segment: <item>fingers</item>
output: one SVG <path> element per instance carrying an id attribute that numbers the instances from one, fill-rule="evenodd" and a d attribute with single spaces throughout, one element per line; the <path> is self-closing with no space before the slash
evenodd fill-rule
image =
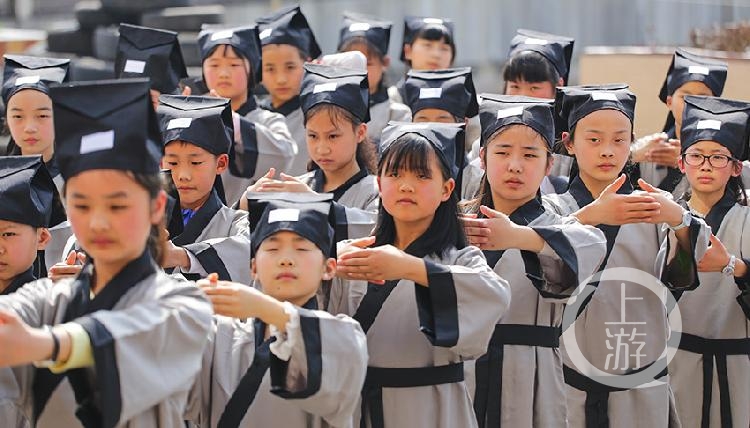
<path id="1" fill-rule="evenodd" d="M 215 89 L 211 89 L 209 92 L 209 94 L 210 96 L 220 98 L 220 96 L 216 90 Z"/>
<path id="2" fill-rule="evenodd" d="M 267 173 L 264 177 L 267 178 L 272 179 L 275 175 L 276 171 L 275 168 L 271 167 Z"/>
<path id="3" fill-rule="evenodd" d="M 70 265 L 71 265 L 75 264 L 76 260 L 76 252 L 75 250 L 71 250 L 68 254 L 65 260 L 65 264 Z"/>
<path id="4" fill-rule="evenodd" d="M 184 96 L 188 96 L 192 95 L 192 90 L 190 86 L 185 86 L 182 91 L 182 95 Z"/>
<path id="5" fill-rule="evenodd" d="M 368 236 L 370 237 L 358 238 L 360 239 L 355 239 L 349 242 L 349 245 L 351 245 L 355 247 L 364 249 L 365 248 L 369 247 L 375 243 L 376 237 L 374 236 Z"/>
<path id="6" fill-rule="evenodd" d="M 19 322 L 19 320 L 17 316 L 12 312 L 3 310 L 0 310 L 0 324 L 14 324 Z"/>
<path id="7" fill-rule="evenodd" d="M 480 210 L 483 214 L 489 218 L 492 218 L 501 217 L 505 215 L 501 213 L 484 205 L 480 205 Z"/>
<path id="8" fill-rule="evenodd" d="M 81 264 L 85 264 L 87 259 L 87 257 L 85 253 L 83 252 L 77 252 L 77 257 Z"/>
<path id="9" fill-rule="evenodd" d="M 638 182 L 640 188 L 647 192 L 652 193 L 661 193 L 661 191 L 650 184 L 643 179 L 639 177 Z"/>
<path id="10" fill-rule="evenodd" d="M 606 187 L 602 192 L 602 194 L 612 194 L 617 192 L 624 183 L 626 179 L 626 175 L 625 174 L 621 174 L 617 179 Z"/>
<path id="11" fill-rule="evenodd" d="M 281 172 L 280 175 L 281 180 L 286 181 L 291 181 L 299 183 L 303 182 L 302 181 L 295 177 L 290 175 L 288 175 L 283 172 Z"/>

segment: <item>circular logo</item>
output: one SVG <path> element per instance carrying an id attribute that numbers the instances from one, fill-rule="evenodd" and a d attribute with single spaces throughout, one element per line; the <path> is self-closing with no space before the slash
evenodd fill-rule
<path id="1" fill-rule="evenodd" d="M 677 302 L 661 281 L 649 273 L 637 269 L 625 267 L 616 267 L 602 270 L 592 275 L 579 285 L 569 299 L 564 310 L 562 324 L 563 333 L 561 338 L 565 350 L 576 369 L 582 374 L 601 384 L 621 389 L 631 389 L 651 387 L 666 383 L 658 379 L 676 353 L 680 340 L 682 328 L 681 316 Z M 643 368 L 617 375 L 600 370 L 588 361 L 578 346 L 574 324 L 583 304 L 589 301 L 597 286 L 593 285 L 605 281 L 618 283 L 622 288 L 622 299 L 626 299 L 625 291 L 625 283 L 632 284 L 647 288 L 662 302 L 668 317 L 668 333 L 665 348 L 655 362 Z M 616 339 L 632 340 L 637 335 L 642 337 L 646 334 L 636 334 L 636 326 L 644 327 L 645 321 L 625 322 L 623 313 L 623 322 L 609 322 L 605 324 L 628 324 L 634 328 L 630 337 L 626 334 Z M 602 346 L 607 346 L 616 352 L 620 350 L 619 346 L 611 347 L 602 342 Z"/>

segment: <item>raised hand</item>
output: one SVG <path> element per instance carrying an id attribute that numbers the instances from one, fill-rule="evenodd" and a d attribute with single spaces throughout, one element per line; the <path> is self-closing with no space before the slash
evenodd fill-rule
<path id="1" fill-rule="evenodd" d="M 623 174 L 604 189 L 598 198 L 590 204 L 573 214 L 581 223 L 595 226 L 600 224 L 615 225 L 620 225 L 632 223 L 651 222 L 660 215 L 661 206 L 660 201 L 654 194 L 644 193 L 618 194 L 617 192 L 628 178 Z"/>
<path id="2" fill-rule="evenodd" d="M 81 270 L 86 261 L 86 257 L 85 253 L 72 250 L 67 256 L 65 261 L 54 265 L 48 270 L 48 276 L 51 280 L 56 282 L 62 279 L 77 276 Z"/>

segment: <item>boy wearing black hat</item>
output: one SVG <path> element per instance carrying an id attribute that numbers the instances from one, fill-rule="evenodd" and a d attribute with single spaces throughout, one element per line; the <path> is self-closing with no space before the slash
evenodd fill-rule
<path id="1" fill-rule="evenodd" d="M 255 280 L 261 284 L 262 292 L 243 284 L 203 281 L 199 283 L 212 301 L 217 314 L 201 372 L 193 386 L 186 418 L 202 426 L 223 427 L 281 426 L 290 428 L 316 426 L 350 426 L 365 376 L 367 356 L 366 341 L 359 324 L 344 315 L 333 316 L 318 309 L 316 296 L 322 284 L 333 278 L 336 270 L 334 232 L 330 219 L 330 201 L 304 202 L 291 200 L 267 200 L 252 208 L 251 212 L 260 212 L 252 238 L 252 269 Z"/>
<path id="2" fill-rule="evenodd" d="M 0 295 L 13 293 L 25 284 L 38 278 L 38 273 L 33 272 L 33 265 L 38 251 L 44 250 L 51 237 L 47 227 L 49 221 L 55 186 L 40 156 L 14 156 L 12 157 L 0 157 L 0 198 L 3 202 L 0 207 Z"/>
<path id="3" fill-rule="evenodd" d="M 367 62 L 367 68 L 370 97 L 370 111 L 371 119 L 368 123 L 368 140 L 376 146 L 380 139 L 382 131 L 390 121 L 411 121 L 411 112 L 409 108 L 400 102 L 395 102 L 388 97 L 388 93 L 384 78 L 385 73 L 390 64 L 391 59 L 388 54 L 392 23 L 379 20 L 360 14 L 345 12 L 343 18 L 342 26 L 340 30 L 338 48 L 338 52 L 358 51 L 365 55 Z"/>
<path id="4" fill-rule="evenodd" d="M 309 160 L 307 149 L 303 114 L 300 108 L 299 96 L 301 84 L 304 73 L 303 63 L 318 58 L 321 54 L 321 50 L 309 25 L 299 6 L 291 6 L 280 10 L 272 15 L 258 19 L 259 36 L 262 47 L 263 77 L 262 81 L 270 96 L 261 103 L 261 107 L 284 115 L 293 140 L 297 143 L 298 150 L 291 165 L 285 172 L 290 175 L 300 175 L 306 173 Z"/>
<path id="5" fill-rule="evenodd" d="M 199 40 L 202 62 L 202 77 L 205 88 L 201 89 L 207 95 L 229 98 L 233 113 L 234 141 L 229 150 L 229 166 L 222 174 L 222 183 L 227 204 L 231 206 L 241 199 L 247 187 L 252 184 L 271 168 L 286 170 L 297 153 L 298 148 L 290 133 L 283 115 L 259 107 L 252 92 L 254 87 L 262 80 L 261 49 L 257 26 L 242 26 L 230 28 L 204 28 L 199 35 Z"/>
<path id="6" fill-rule="evenodd" d="M 689 95 L 710 96 L 721 96 L 726 81 L 728 68 L 725 62 L 695 54 L 680 47 L 675 52 L 658 97 L 670 109 L 662 132 L 646 136 L 636 141 L 631 150 L 633 162 L 638 163 L 631 180 L 635 182 L 639 177 L 673 194 L 674 198 L 680 198 L 690 186 L 676 164 L 679 158 L 682 121 L 682 115 L 684 108 L 684 97 Z"/>
<path id="7" fill-rule="evenodd" d="M 204 277 L 210 272 L 218 273 L 220 279 L 249 282 L 250 278 L 248 263 L 250 246 L 247 213 L 226 207 L 221 201 L 215 187 L 216 178 L 227 169 L 229 158 L 227 153 L 232 142 L 232 114 L 228 100 L 214 97 L 161 95 L 157 112 L 163 137 L 164 155 L 162 166 L 171 171 L 171 178 L 177 191 L 177 204 L 168 223 L 169 238 L 163 268 L 177 268 L 180 272 Z"/>

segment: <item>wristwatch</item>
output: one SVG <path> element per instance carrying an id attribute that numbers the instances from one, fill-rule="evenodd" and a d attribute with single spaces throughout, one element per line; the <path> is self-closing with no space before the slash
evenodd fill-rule
<path id="1" fill-rule="evenodd" d="M 722 269 L 721 273 L 725 276 L 729 277 L 733 277 L 734 276 L 735 268 L 736 258 L 734 255 L 730 255 L 730 258 L 728 264 Z"/>
<path id="2" fill-rule="evenodd" d="M 677 231 L 686 227 L 689 226 L 692 220 L 692 215 L 689 210 L 684 210 L 682 215 L 682 219 L 681 223 L 673 227 L 674 226 L 669 226 L 669 228 L 673 231 Z"/>

